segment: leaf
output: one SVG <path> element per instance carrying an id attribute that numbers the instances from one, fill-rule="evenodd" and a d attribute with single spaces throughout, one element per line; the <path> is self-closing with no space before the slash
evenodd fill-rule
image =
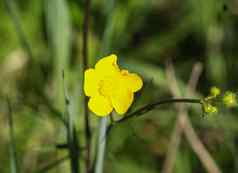
<path id="1" fill-rule="evenodd" d="M 15 137 L 14 132 L 13 121 L 12 112 L 12 108 L 9 100 L 7 98 L 8 114 L 8 118 L 9 134 L 9 140 L 10 138 L 9 145 L 10 161 L 10 167 L 11 173 L 18 173 L 17 159 L 16 148 Z"/>
<path id="2" fill-rule="evenodd" d="M 47 26 L 47 31 L 50 43 L 50 45 L 52 49 L 52 53 L 54 64 L 54 76 L 55 80 L 56 94 L 55 92 L 57 105 L 62 111 L 62 106 L 64 103 L 63 89 L 62 82 L 61 74 L 63 69 L 66 73 L 68 71 L 69 63 L 69 58 L 71 43 L 70 39 L 71 31 L 71 24 L 70 22 L 68 6 L 65 0 L 45 0 L 45 7 Z"/>

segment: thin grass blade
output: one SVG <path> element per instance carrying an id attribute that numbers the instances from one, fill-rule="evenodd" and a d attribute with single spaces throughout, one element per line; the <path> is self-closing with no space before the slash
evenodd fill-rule
<path id="1" fill-rule="evenodd" d="M 18 166 L 17 159 L 16 146 L 14 130 L 14 124 L 12 114 L 12 109 L 9 99 L 7 99 L 8 113 L 8 118 L 9 134 L 9 146 L 10 162 L 10 169 L 11 173 L 18 173 Z"/>

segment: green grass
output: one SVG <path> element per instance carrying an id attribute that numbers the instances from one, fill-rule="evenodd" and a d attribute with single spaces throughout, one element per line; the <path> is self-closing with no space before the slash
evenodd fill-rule
<path id="1" fill-rule="evenodd" d="M 67 0 L 5 0 L 0 5 L 0 16 L 1 20 L 0 31 L 0 104 L 0 172 L 48 172 L 52 173 L 85 172 L 86 143 L 84 126 L 83 87 L 82 42 L 85 1 Z M 199 62 L 203 65 L 204 69 L 199 79 L 195 94 L 199 98 L 207 95 L 211 86 L 216 85 L 224 90 L 237 90 L 238 83 L 236 79 L 237 69 L 238 44 L 237 39 L 238 33 L 236 29 L 237 21 L 237 8 L 235 1 L 213 0 L 186 0 L 182 2 L 167 0 L 156 1 L 148 0 L 110 1 L 92 0 L 91 5 L 88 35 L 88 64 L 92 68 L 98 59 L 111 53 L 117 54 L 120 66 L 141 75 L 144 81 L 144 87 L 135 97 L 135 101 L 129 111 L 133 111 L 140 107 L 156 101 L 172 97 L 168 86 L 172 83 L 166 77 L 166 61 L 171 60 L 174 65 L 176 77 L 180 90 L 185 93 L 190 74 L 194 64 Z M 92 167 L 97 173 L 138 172 L 161 172 L 167 151 L 167 147 L 177 114 L 173 105 L 165 105 L 158 109 L 153 110 L 138 118 L 133 118 L 114 127 L 108 136 L 103 135 L 106 126 L 105 119 L 100 119 L 90 112 L 89 116 L 92 135 L 90 156 Z M 192 124 L 200 139 L 223 172 L 237 172 L 237 136 L 238 126 L 237 107 L 229 110 L 221 106 L 218 114 L 202 117 L 200 107 L 191 106 L 189 114 Z M 186 142 L 181 142 L 181 148 L 177 155 L 174 169 L 174 173 L 206 172 L 197 156 Z M 9 96 L 10 104 L 6 104 L 6 96 Z M 61 75 L 64 70 L 64 79 Z M 9 108 L 13 109 L 10 114 Z"/>

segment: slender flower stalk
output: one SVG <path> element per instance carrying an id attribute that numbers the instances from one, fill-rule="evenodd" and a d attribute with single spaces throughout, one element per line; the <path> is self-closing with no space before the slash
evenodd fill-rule
<path id="1" fill-rule="evenodd" d="M 202 107 L 202 103 L 201 99 L 197 99 L 183 98 L 176 98 L 174 99 L 170 99 L 162 100 L 149 104 L 138 109 L 131 113 L 129 113 L 126 115 L 121 119 L 116 122 L 117 123 L 121 123 L 136 116 L 139 116 L 144 114 L 160 106 L 165 104 L 176 103 L 187 103 L 200 104 Z"/>
<path id="2" fill-rule="evenodd" d="M 137 116 L 141 116 L 150 111 L 158 107 L 166 104 L 177 103 L 186 103 L 199 104 L 203 109 L 203 103 L 201 99 L 180 98 L 176 98 L 174 99 L 170 99 L 160 100 L 156 102 L 146 105 L 130 113 L 129 113 L 119 120 L 112 123 L 107 129 L 107 134 L 109 133 L 113 126 L 121 123 L 125 122 L 130 119 Z"/>
<path id="3" fill-rule="evenodd" d="M 97 151 L 96 161 L 95 168 L 95 173 L 103 173 L 103 166 L 105 155 L 106 141 L 106 137 L 107 127 L 108 117 L 103 117 L 99 125 L 99 130 L 100 128 L 99 134 L 97 148 L 98 146 Z"/>

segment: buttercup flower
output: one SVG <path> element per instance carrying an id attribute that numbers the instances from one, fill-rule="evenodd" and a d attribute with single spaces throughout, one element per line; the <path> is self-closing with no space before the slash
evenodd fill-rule
<path id="1" fill-rule="evenodd" d="M 130 73 L 124 69 L 120 70 L 117 64 L 117 56 L 113 54 L 103 58 L 99 60 L 96 64 L 94 69 L 90 68 L 85 71 L 84 90 L 86 96 L 90 97 L 88 104 L 89 109 L 97 115 L 100 116 L 106 116 L 114 110 L 119 114 L 123 114 L 127 112 L 133 101 L 134 97 L 134 93 L 141 89 L 143 85 L 142 80 L 140 76 L 134 73 Z"/>

